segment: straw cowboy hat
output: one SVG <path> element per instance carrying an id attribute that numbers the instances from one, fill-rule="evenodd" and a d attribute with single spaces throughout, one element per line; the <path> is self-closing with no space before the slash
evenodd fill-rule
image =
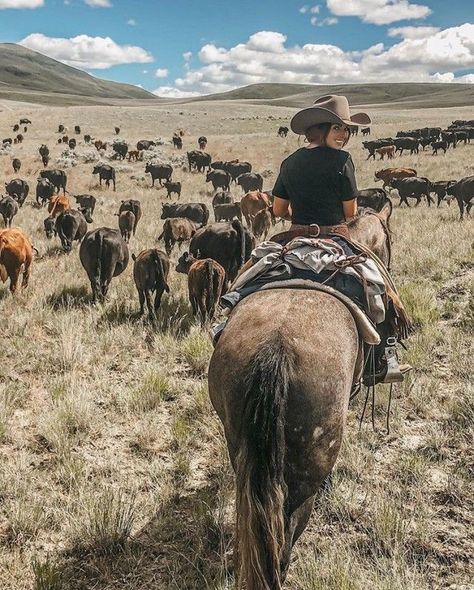
<path id="1" fill-rule="evenodd" d="M 371 123 L 370 117 L 365 113 L 350 114 L 349 105 L 347 98 L 341 95 L 327 95 L 317 99 L 312 107 L 306 108 L 295 114 L 291 121 L 290 126 L 293 132 L 297 134 L 305 134 L 306 130 L 315 125 L 323 123 L 335 123 L 344 124 L 352 126 L 366 125 Z"/>

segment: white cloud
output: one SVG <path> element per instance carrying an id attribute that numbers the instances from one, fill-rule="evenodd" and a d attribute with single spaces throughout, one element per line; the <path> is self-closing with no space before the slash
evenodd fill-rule
<path id="1" fill-rule="evenodd" d="M 109 0 L 84 0 L 84 1 L 88 6 L 95 7 L 101 7 L 103 8 L 108 7 L 112 7 L 112 2 Z"/>
<path id="2" fill-rule="evenodd" d="M 314 17 L 311 17 L 310 21 L 313 26 L 317 26 L 316 25 L 318 21 L 318 18 L 313 16 Z"/>
<path id="3" fill-rule="evenodd" d="M 199 96 L 200 94 L 199 92 L 187 91 L 183 91 L 173 87 L 169 86 L 162 86 L 153 91 L 155 95 L 166 98 L 186 98 L 195 96 Z"/>
<path id="4" fill-rule="evenodd" d="M 5 9 L 35 9 L 40 7 L 44 5 L 44 0 L 0 0 L 0 10 Z"/>
<path id="5" fill-rule="evenodd" d="M 398 36 L 404 39 L 423 39 L 431 36 L 435 34 L 441 30 L 437 27 L 427 26 L 405 26 L 407 27 L 391 28 L 388 31 L 388 37 L 396 37 Z"/>
<path id="6" fill-rule="evenodd" d="M 165 78 L 168 76 L 169 72 L 167 68 L 159 68 L 155 70 L 154 75 L 157 78 Z"/>
<path id="7" fill-rule="evenodd" d="M 443 30 L 423 38 L 406 38 L 387 48 L 381 42 L 359 51 L 345 51 L 333 44 L 311 44 L 286 46 L 286 37 L 278 32 L 264 31 L 253 34 L 246 42 L 227 48 L 208 43 L 202 47 L 198 54 L 201 66 L 193 69 L 186 63 L 183 75 L 175 80 L 173 86 L 164 87 L 167 95 L 186 96 L 182 93 L 207 94 L 226 91 L 237 87 L 255 83 L 275 82 L 319 84 L 413 81 L 432 81 L 441 75 L 443 80 L 457 82 L 472 82 L 471 74 L 456 77 L 456 72 L 474 70 L 474 24 L 467 24 Z"/>
<path id="8" fill-rule="evenodd" d="M 313 26 L 317 26 L 321 27 L 326 25 L 329 26 L 334 25 L 338 23 L 338 19 L 335 17 L 327 17 L 321 20 L 320 21 L 317 17 L 313 17 L 309 20 Z"/>
<path id="9" fill-rule="evenodd" d="M 401 20 L 407 20 L 424 18 L 433 12 L 428 6 L 414 4 L 410 4 L 408 0 L 327 0 L 327 6 L 331 13 L 337 16 L 355 16 L 360 18 L 364 22 L 380 25 L 384 25 Z"/>
<path id="10" fill-rule="evenodd" d="M 307 5 L 303 5 L 305 6 L 302 6 L 299 10 L 300 13 L 305 14 L 308 12 L 309 8 Z"/>
<path id="11" fill-rule="evenodd" d="M 153 61 L 153 56 L 141 47 L 126 45 L 118 45 L 109 37 L 91 37 L 87 35 L 81 35 L 71 38 L 56 38 L 48 37 L 40 33 L 33 33 L 17 43 L 69 65 L 82 69 L 90 68 L 97 69 L 105 69 L 117 65 L 129 63 L 147 63 Z"/>
<path id="12" fill-rule="evenodd" d="M 136 20 L 132 18 L 130 18 L 129 20 L 128 18 L 127 25 L 132 26 L 136 26 L 137 24 Z"/>
<path id="13" fill-rule="evenodd" d="M 309 9 L 309 12 L 313 14 L 318 14 L 320 11 L 320 7 L 319 5 L 315 5 Z"/>

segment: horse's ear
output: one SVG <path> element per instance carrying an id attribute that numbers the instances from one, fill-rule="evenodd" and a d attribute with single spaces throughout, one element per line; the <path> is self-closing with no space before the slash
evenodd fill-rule
<path id="1" fill-rule="evenodd" d="M 379 212 L 378 214 L 379 216 L 380 217 L 386 221 L 388 221 L 392 213 L 392 205 L 391 201 L 387 201 Z"/>

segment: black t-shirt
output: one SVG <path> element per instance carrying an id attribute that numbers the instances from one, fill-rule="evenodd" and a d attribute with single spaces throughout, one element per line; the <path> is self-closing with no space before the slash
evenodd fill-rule
<path id="1" fill-rule="evenodd" d="M 348 152 L 321 146 L 316 148 L 300 148 L 282 162 L 280 172 L 272 192 L 274 196 L 290 201 L 292 209 L 292 223 L 297 224 L 335 225 L 345 220 L 342 202 L 354 199 L 358 194 L 352 158 Z"/>

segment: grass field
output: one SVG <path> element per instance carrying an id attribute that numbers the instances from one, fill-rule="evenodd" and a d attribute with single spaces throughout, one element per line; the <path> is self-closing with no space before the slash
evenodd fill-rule
<path id="1" fill-rule="evenodd" d="M 77 243 L 69 255 L 62 253 L 58 241 L 47 241 L 41 228 L 46 212 L 34 206 L 31 195 L 13 222 L 30 236 L 40 254 L 33 264 L 30 287 L 12 298 L 6 285 L 0 285 L 0 582 L 1 590 L 221 590 L 232 588 L 233 484 L 221 428 L 207 398 L 206 368 L 212 349 L 207 335 L 192 318 L 187 298 L 186 277 L 170 271 L 171 294 L 164 296 L 157 329 L 138 317 L 138 300 L 130 266 L 112 283 L 106 304 L 91 306 L 89 282 L 79 262 Z M 392 409 L 390 436 L 384 432 L 387 391 L 381 388 L 375 404 L 376 432 L 367 418 L 359 429 L 363 398 L 351 403 L 346 436 L 330 488 L 319 495 L 309 527 L 296 547 L 286 588 L 296 590 L 418 590 L 474 588 L 473 487 L 474 384 L 471 376 L 474 353 L 474 218 L 460 222 L 456 204 L 434 208 L 422 203 L 417 209 L 395 208 L 391 222 L 394 234 L 394 275 L 417 328 L 403 357 L 417 368 L 397 390 Z M 53 168 L 63 148 L 56 144 L 58 123 L 109 141 L 117 124 L 127 142 L 170 136 L 177 127 L 185 128 L 184 149 L 195 149 L 197 136 L 207 135 L 213 159 L 243 158 L 266 176 L 264 188 L 272 188 L 281 160 L 298 146 L 297 137 L 276 138 L 277 127 L 288 122 L 292 109 L 220 101 L 171 106 L 42 108 L 11 103 L 0 115 L 1 137 L 11 136 L 11 125 L 24 115 L 33 121 L 23 143 L 0 158 L 0 181 L 18 177 L 28 180 L 32 194 L 41 164 L 37 149 L 42 142 L 51 146 Z M 90 192 L 98 197 L 93 227 L 116 227 L 120 199 L 139 198 L 144 214 L 129 248 L 134 253 L 156 245 L 163 224 L 159 218 L 165 190 L 150 189 L 143 163 L 117 163 L 117 193 L 98 188 L 91 161 L 68 169 L 68 190 L 73 194 Z M 446 125 L 454 119 L 473 118 L 470 108 L 413 110 L 373 110 L 373 137 L 384 137 L 409 127 Z M 413 167 L 432 180 L 455 179 L 474 174 L 474 146 L 467 145 L 433 158 L 429 152 L 397 158 L 394 163 Z M 183 183 L 182 201 L 211 202 L 212 193 L 203 176 L 177 168 L 173 178 Z M 348 143 L 356 165 L 359 188 L 374 186 L 373 173 L 382 165 L 366 161 L 359 136 Z M 13 175 L 11 157 L 22 159 L 20 174 Z M 78 156 L 92 150 L 80 142 Z"/>

